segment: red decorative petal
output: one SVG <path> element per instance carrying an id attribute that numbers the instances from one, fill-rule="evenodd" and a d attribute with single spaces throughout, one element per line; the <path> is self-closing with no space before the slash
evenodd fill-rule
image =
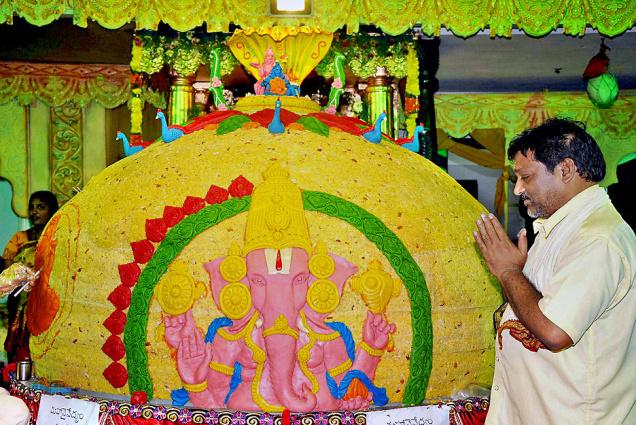
<path id="1" fill-rule="evenodd" d="M 122 284 L 115 288 L 108 297 L 108 299 L 117 309 L 122 310 L 126 309 L 130 305 L 131 297 L 131 292 L 129 287 Z"/>
<path id="2" fill-rule="evenodd" d="M 133 251 L 135 262 L 143 264 L 148 262 L 152 257 L 154 253 L 154 247 L 150 241 L 146 240 L 140 240 L 142 241 L 131 242 L 131 247 Z"/>
<path id="3" fill-rule="evenodd" d="M 133 146 L 139 146 L 143 142 L 141 134 L 135 133 L 131 133 L 130 136 L 130 145 Z"/>
<path id="4" fill-rule="evenodd" d="M 283 411 L 282 418 L 282 425 L 290 425 L 291 423 L 291 415 L 289 410 L 288 409 L 284 409 Z"/>
<path id="5" fill-rule="evenodd" d="M 135 285 L 140 275 L 141 271 L 137 263 L 129 263 L 125 264 L 119 264 L 118 268 L 121 281 L 124 285 L 131 287 Z"/>
<path id="6" fill-rule="evenodd" d="M 119 363 L 113 362 L 104 370 L 103 375 L 112 386 L 116 388 L 121 388 L 126 384 L 128 377 L 126 368 Z"/>
<path id="7" fill-rule="evenodd" d="M 123 333 L 127 318 L 124 312 L 120 310 L 115 310 L 103 323 L 104 327 L 108 330 L 114 335 L 118 335 Z"/>
<path id="8" fill-rule="evenodd" d="M 165 221 L 161 218 L 156 218 L 154 219 L 147 219 L 145 225 L 146 235 L 149 240 L 155 242 L 160 242 L 166 237 L 167 227 Z"/>
<path id="9" fill-rule="evenodd" d="M 225 201 L 229 198 L 229 191 L 216 185 L 212 185 L 209 190 L 205 198 L 206 202 L 210 204 L 214 204 L 221 203 Z"/>
<path id="10" fill-rule="evenodd" d="M 147 401 L 147 395 L 145 391 L 134 391 L 132 395 L 131 400 L 131 404 L 145 404 Z"/>
<path id="11" fill-rule="evenodd" d="M 249 115 L 249 117 L 252 121 L 257 122 L 263 127 L 267 127 L 273 119 L 274 113 L 274 109 L 265 109 Z M 280 120 L 286 127 L 300 119 L 300 115 L 282 108 L 280 110 Z"/>
<path id="12" fill-rule="evenodd" d="M 102 346 L 102 351 L 110 358 L 114 361 L 117 361 L 123 358 L 125 354 L 125 347 L 120 337 L 115 335 L 110 335 Z"/>
<path id="13" fill-rule="evenodd" d="M 175 225 L 183 219 L 185 215 L 181 207 L 167 206 L 164 208 L 163 219 L 167 226 L 171 227 Z"/>
<path id="14" fill-rule="evenodd" d="M 234 197 L 241 197 L 246 196 L 251 194 L 254 186 L 251 182 L 241 175 L 234 179 L 228 188 L 230 195 Z"/>
<path id="15" fill-rule="evenodd" d="M 205 206 L 205 201 L 203 198 L 188 196 L 185 200 L 183 206 L 184 213 L 189 215 L 195 213 L 201 209 Z"/>

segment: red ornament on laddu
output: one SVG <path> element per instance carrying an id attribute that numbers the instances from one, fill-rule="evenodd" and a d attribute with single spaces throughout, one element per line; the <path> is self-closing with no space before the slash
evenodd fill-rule
<path id="1" fill-rule="evenodd" d="M 154 247 L 152 243 L 148 240 L 139 240 L 141 241 L 132 242 L 130 244 L 133 251 L 133 255 L 136 263 L 145 264 L 151 259 L 154 252 Z"/>
<path id="2" fill-rule="evenodd" d="M 241 175 L 234 179 L 228 188 L 228 190 L 231 196 L 237 198 L 246 196 L 251 194 L 253 190 L 254 186 L 251 182 Z"/>
<path id="3" fill-rule="evenodd" d="M 221 203 L 225 201 L 229 198 L 229 192 L 225 189 L 216 185 L 212 185 L 206 195 L 205 201 L 209 204 L 216 204 Z"/>

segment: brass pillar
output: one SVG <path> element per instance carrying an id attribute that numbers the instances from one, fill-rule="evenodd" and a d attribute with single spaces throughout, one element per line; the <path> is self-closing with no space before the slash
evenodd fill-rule
<path id="1" fill-rule="evenodd" d="M 194 105 L 194 91 L 192 85 L 192 79 L 190 78 L 179 76 L 174 76 L 172 85 L 170 91 L 170 95 L 168 109 L 168 121 L 169 125 L 182 125 L 188 121 Z"/>
<path id="2" fill-rule="evenodd" d="M 382 122 L 381 131 L 386 134 L 391 137 L 395 137 L 394 133 L 393 124 L 392 90 L 384 68 L 379 68 L 375 76 L 370 78 L 366 90 L 368 110 L 368 119 L 370 124 L 374 124 L 379 116 L 383 113 L 388 117 Z"/>

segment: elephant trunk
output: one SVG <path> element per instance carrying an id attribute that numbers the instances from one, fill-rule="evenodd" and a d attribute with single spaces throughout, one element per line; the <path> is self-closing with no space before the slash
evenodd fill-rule
<path id="1" fill-rule="evenodd" d="M 293 386 L 293 380 L 294 368 L 297 362 L 296 351 L 296 340 L 293 336 L 285 334 L 273 334 L 265 337 L 265 341 L 270 369 L 271 383 L 275 391 L 280 402 L 289 410 L 299 412 L 308 412 L 313 410 L 316 405 L 317 400 L 310 388 L 303 384 L 299 391 L 295 390 Z"/>

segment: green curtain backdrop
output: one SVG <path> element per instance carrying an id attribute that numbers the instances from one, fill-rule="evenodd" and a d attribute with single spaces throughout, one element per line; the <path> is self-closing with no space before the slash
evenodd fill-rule
<path id="1" fill-rule="evenodd" d="M 550 117 L 558 116 L 571 118 L 585 123 L 589 132 L 599 143 L 607 164 L 607 175 L 600 185 L 607 186 L 617 181 L 616 172 L 618 161 L 628 154 L 636 151 L 636 90 L 627 90 L 622 92 L 612 107 L 608 109 L 599 109 L 592 104 L 584 92 L 552 92 L 489 94 L 439 94 L 435 96 L 436 119 L 438 128 L 454 137 L 463 137 L 478 129 L 503 129 L 506 142 L 525 129 L 538 125 Z"/>
<path id="2" fill-rule="evenodd" d="M 0 0 L 0 23 L 11 23 L 15 14 L 38 26 L 46 25 L 70 12 L 76 25 L 85 27 L 90 18 L 106 28 L 114 29 L 135 20 L 137 29 L 156 29 L 161 20 L 180 32 L 205 24 L 210 32 L 228 31 L 230 22 L 245 28 L 307 25 L 331 32 L 347 25 L 347 32 L 357 32 L 360 24 L 373 24 L 392 35 L 403 33 L 417 23 L 421 23 L 424 33 L 437 36 L 443 26 L 459 36 L 468 37 L 489 25 L 492 36 L 510 36 L 514 25 L 532 36 L 543 36 L 561 25 L 566 34 L 583 35 L 587 25 L 605 35 L 615 36 L 634 26 L 636 22 L 636 2 L 632 0 L 534 0 L 530 1 L 502 0 L 313 0 L 312 16 L 285 18 L 270 15 L 270 0 L 182 0 L 178 1 L 158 0 Z"/>

